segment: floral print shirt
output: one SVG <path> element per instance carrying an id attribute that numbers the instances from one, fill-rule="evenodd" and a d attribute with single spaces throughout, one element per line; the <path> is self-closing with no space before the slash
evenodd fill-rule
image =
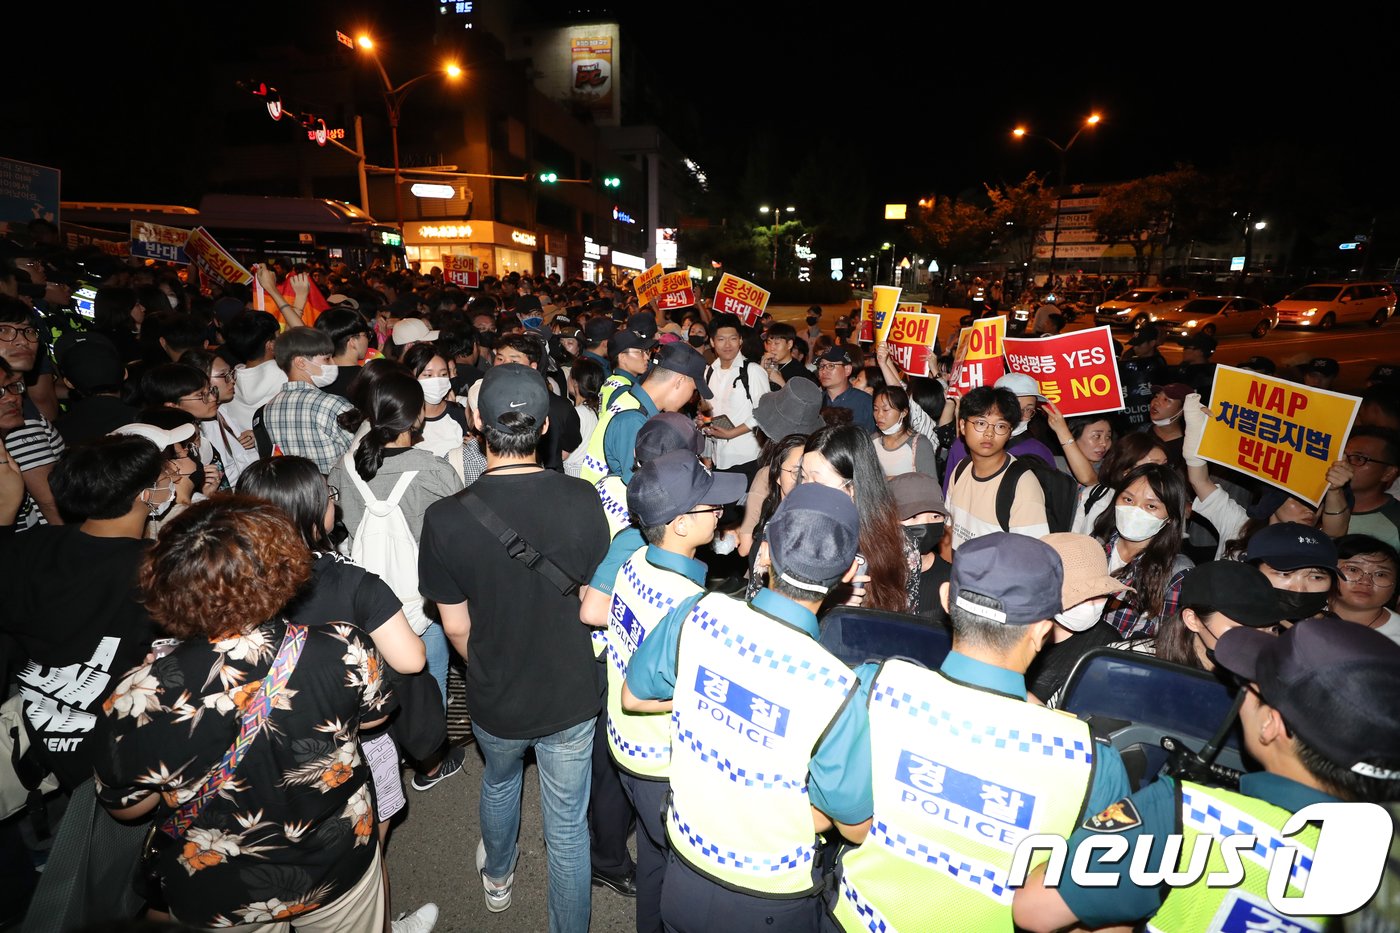
<path id="1" fill-rule="evenodd" d="M 360 723 L 380 720 L 397 706 L 369 636 L 349 624 L 310 627 L 298 664 L 234 775 L 224 783 L 180 842 L 164 851 L 159 866 L 165 895 L 174 916 L 185 924 L 212 928 L 286 920 L 335 901 L 365 875 L 373 859 L 375 821 L 368 767 L 360 752 Z M 256 695 L 281 644 L 288 623 L 276 618 L 238 637 L 217 641 L 187 640 L 168 656 L 127 672 L 105 703 L 100 731 L 103 747 L 96 764 L 98 797 L 111 808 L 127 807 L 154 791 L 162 797 L 154 818 L 160 822 L 189 799 L 232 744 L 248 702 Z"/>

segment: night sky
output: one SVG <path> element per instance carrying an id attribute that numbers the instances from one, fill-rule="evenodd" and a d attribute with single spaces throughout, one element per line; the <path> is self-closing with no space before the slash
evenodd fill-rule
<path id="1" fill-rule="evenodd" d="M 1219 15 L 1151 7 L 1160 22 L 1141 23 L 1142 9 L 1118 5 L 1094 15 L 1083 5 L 1055 5 L 1038 24 L 1002 5 L 983 19 L 937 5 L 848 5 L 843 16 L 817 16 L 815 4 L 750 3 L 613 3 L 627 43 L 637 43 L 660 99 L 672 101 L 670 134 L 708 169 L 712 184 L 724 192 L 736 189 L 752 145 L 767 143 L 770 194 L 779 199 L 792 169 L 812 153 L 840 153 L 839 173 L 864 179 L 872 202 L 909 201 L 932 192 L 955 193 L 1057 167 L 1054 151 L 1039 140 L 1013 142 L 1009 130 L 1019 122 L 1063 142 L 1092 109 L 1103 113 L 1104 123 L 1077 143 L 1069 164 L 1070 182 L 1116 181 L 1170 168 L 1180 160 L 1208 170 L 1280 160 L 1322 178 L 1344 198 L 1388 207 L 1396 196 L 1388 189 L 1396 130 L 1382 106 L 1394 86 L 1395 50 L 1371 39 L 1362 23 L 1298 22 L 1296 36 Z M 400 44 L 430 35 L 437 4 L 419 1 L 297 2 L 100 5 L 42 4 L 12 14 L 6 59 L 11 92 L 0 154 L 63 167 L 65 198 L 176 200 L 158 195 L 219 136 L 201 107 L 203 62 L 236 57 L 242 48 L 277 39 L 326 49 L 334 30 L 364 22 Z"/>

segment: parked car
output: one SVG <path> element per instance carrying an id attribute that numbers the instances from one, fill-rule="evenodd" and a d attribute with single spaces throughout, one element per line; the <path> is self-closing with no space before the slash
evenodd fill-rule
<path id="1" fill-rule="evenodd" d="M 1328 330 L 1337 324 L 1366 322 L 1374 326 L 1381 326 L 1395 313 L 1396 296 L 1390 285 L 1384 282 L 1358 282 L 1354 283 L 1328 283 L 1310 284 L 1293 292 L 1276 304 L 1280 326 L 1309 327 L 1318 330 Z"/>
<path id="2" fill-rule="evenodd" d="M 1098 324 L 1136 329 L 1151 318 L 1152 312 L 1170 310 L 1197 296 L 1193 290 L 1179 287 L 1145 287 L 1133 289 L 1095 307 L 1095 319 Z"/>
<path id="3" fill-rule="evenodd" d="M 1255 299 L 1239 296 L 1196 297 L 1176 306 L 1151 312 L 1151 320 L 1155 322 L 1171 336 L 1179 338 L 1200 334 L 1215 336 L 1246 333 L 1255 338 L 1262 338 L 1277 324 L 1278 314 L 1274 308 Z"/>

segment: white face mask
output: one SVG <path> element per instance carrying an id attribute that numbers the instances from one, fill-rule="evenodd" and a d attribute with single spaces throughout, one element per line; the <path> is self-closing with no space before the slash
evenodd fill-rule
<path id="1" fill-rule="evenodd" d="M 163 490 L 167 497 L 164 502 L 158 503 L 153 503 L 148 499 L 146 502 L 152 519 L 159 520 L 169 513 L 175 503 L 175 492 L 173 487 Z M 150 493 L 155 494 L 153 489 Z"/>
<path id="2" fill-rule="evenodd" d="M 312 383 L 318 388 L 325 388 L 335 381 L 338 376 L 338 364 L 321 364 L 319 371 L 311 376 Z"/>
<path id="3" fill-rule="evenodd" d="M 424 393 L 425 402 L 429 404 L 436 404 L 442 401 L 451 389 L 451 383 L 449 377 L 429 377 L 418 379 Z"/>
<path id="4" fill-rule="evenodd" d="M 1016 426 L 1011 432 L 1011 436 L 1017 436 L 1022 434 L 1028 430 L 1029 422 L 1023 421 Z"/>
<path id="5" fill-rule="evenodd" d="M 1152 419 L 1152 423 L 1156 426 L 1165 427 L 1182 416 L 1183 412 L 1178 412 L 1177 414 L 1165 419 L 1158 420 L 1156 419 Z"/>
<path id="6" fill-rule="evenodd" d="M 1107 602 L 1107 597 L 1102 597 L 1082 602 L 1054 616 L 1056 621 L 1071 631 L 1080 632 L 1087 630 L 1095 625 L 1101 617 Z"/>
<path id="7" fill-rule="evenodd" d="M 1142 509 L 1135 506 L 1125 505 L 1117 505 L 1115 509 L 1116 524 L 1119 535 L 1127 540 L 1137 542 L 1146 540 L 1154 536 L 1166 523 L 1165 519 L 1152 516 Z"/>
<path id="8" fill-rule="evenodd" d="M 902 419 L 889 427 L 880 429 L 882 434 L 886 436 L 891 436 L 896 435 L 904 430 L 904 424 Z"/>

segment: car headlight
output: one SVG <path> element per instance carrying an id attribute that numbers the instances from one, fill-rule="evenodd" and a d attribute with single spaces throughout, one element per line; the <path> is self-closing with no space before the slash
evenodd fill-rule
<path id="1" fill-rule="evenodd" d="M 1193 319 L 1185 322 L 1183 326 L 1187 328 L 1193 328 L 1197 325 L 1197 321 Z"/>
<path id="2" fill-rule="evenodd" d="M 1311 308 L 1304 312 L 1304 316 L 1311 317 L 1315 316 L 1317 312 L 1317 308 Z"/>

